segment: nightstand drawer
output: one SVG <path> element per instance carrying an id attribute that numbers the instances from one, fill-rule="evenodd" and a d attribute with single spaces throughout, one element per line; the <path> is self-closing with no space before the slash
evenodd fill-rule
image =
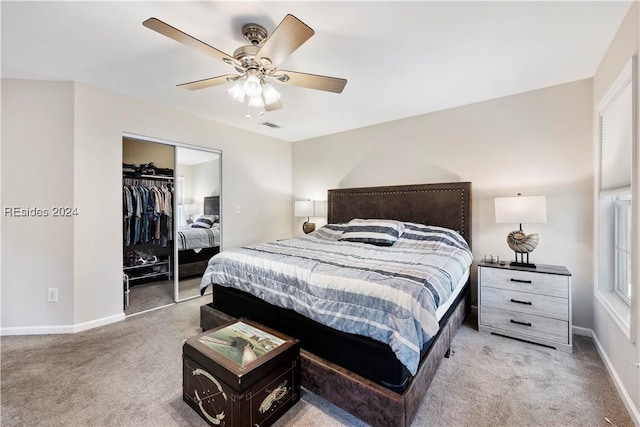
<path id="1" fill-rule="evenodd" d="M 567 321 L 568 315 L 567 300 L 563 298 L 552 297 L 544 295 L 493 288 L 483 286 L 481 289 L 481 307 L 491 307 L 541 316 Z"/>
<path id="2" fill-rule="evenodd" d="M 563 298 L 568 298 L 568 292 L 569 284 L 567 276 L 535 272 L 512 270 L 507 270 L 492 268 L 480 268 L 481 282 L 482 287 L 490 287 L 510 290 L 527 292 Z"/>
<path id="3" fill-rule="evenodd" d="M 516 312 L 483 306 L 481 312 L 481 325 L 495 328 L 493 331 L 502 330 L 545 340 L 567 344 L 569 341 L 569 331 L 568 322 L 529 314 Z"/>

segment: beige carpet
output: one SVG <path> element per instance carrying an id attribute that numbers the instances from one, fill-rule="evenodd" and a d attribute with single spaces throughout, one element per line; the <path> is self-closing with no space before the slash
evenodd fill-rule
<path id="1" fill-rule="evenodd" d="M 1 337 L 1 426 L 207 426 L 205 422 L 181 400 L 181 347 L 184 339 L 199 333 L 199 307 L 212 297 L 207 296 L 132 317 L 122 322 L 72 335 Z M 633 425 L 590 339 L 576 335 L 574 354 L 568 354 L 496 336 L 481 334 L 474 329 L 475 318 L 469 318 L 459 331 L 452 346 L 454 353 L 450 359 L 444 359 L 414 422 L 413 426 L 606 426 L 605 416 L 620 427 Z M 362 422 L 315 395 L 304 390 L 301 401 L 277 422 L 276 426 L 365 426 Z"/>

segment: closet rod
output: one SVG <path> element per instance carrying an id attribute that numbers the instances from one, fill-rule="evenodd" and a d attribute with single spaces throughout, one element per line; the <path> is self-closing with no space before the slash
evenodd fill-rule
<path id="1" fill-rule="evenodd" d="M 138 177 L 140 178 L 151 179 L 159 179 L 170 180 L 174 180 L 174 177 L 164 176 L 154 175 L 142 174 Z"/>
<path id="2" fill-rule="evenodd" d="M 131 176 L 123 175 L 123 178 L 132 179 L 147 179 L 168 180 L 174 180 L 174 177 L 163 176 L 142 174 L 143 175 Z"/>

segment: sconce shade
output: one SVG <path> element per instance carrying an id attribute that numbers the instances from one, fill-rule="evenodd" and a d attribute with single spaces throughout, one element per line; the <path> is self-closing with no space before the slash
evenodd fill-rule
<path id="1" fill-rule="evenodd" d="M 514 223 L 512 224 L 546 223 L 546 196 L 517 196 L 515 197 L 505 197 L 495 198 L 495 217 L 496 223 Z"/>
<path id="2" fill-rule="evenodd" d="M 314 216 L 314 202 L 309 200 L 305 201 L 296 201 L 294 211 L 295 209 L 295 217 L 309 217 Z"/>
<path id="3" fill-rule="evenodd" d="M 198 206 L 199 205 L 190 203 L 188 204 L 183 205 L 183 209 L 185 214 L 188 215 L 196 214 L 198 210 Z"/>

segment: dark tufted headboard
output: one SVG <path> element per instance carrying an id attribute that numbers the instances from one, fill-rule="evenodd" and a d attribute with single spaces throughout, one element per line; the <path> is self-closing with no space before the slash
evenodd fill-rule
<path id="1" fill-rule="evenodd" d="M 208 196 L 204 198 L 204 215 L 220 215 L 220 206 L 219 208 L 220 202 L 220 196 Z"/>
<path id="2" fill-rule="evenodd" d="M 355 218 L 368 218 L 391 219 L 422 224 L 440 226 L 452 229 L 460 233 L 471 247 L 471 182 L 457 182 L 455 183 L 445 183 L 410 185 L 357 188 L 333 189 L 328 191 L 328 223 L 343 223 Z"/>

